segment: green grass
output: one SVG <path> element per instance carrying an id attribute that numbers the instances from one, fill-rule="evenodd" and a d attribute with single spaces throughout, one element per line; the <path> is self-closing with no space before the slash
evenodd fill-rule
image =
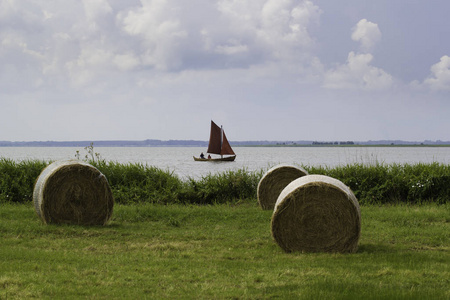
<path id="1" fill-rule="evenodd" d="M 450 204 L 410 206 L 403 205 L 362 206 L 362 231 L 359 250 L 354 254 L 285 254 L 273 241 L 270 232 L 271 212 L 259 209 L 255 201 L 239 205 L 170 205 L 150 204 L 116 205 L 110 225 L 99 227 L 42 225 L 30 204 L 0 204 L 0 299 L 46 298 L 67 299 L 81 298 L 96 299 L 268 299 L 450 299 L 450 240 Z"/>
<path id="2" fill-rule="evenodd" d="M 331 168 L 327 167 L 309 167 L 307 169 L 310 174 L 323 174 L 340 180 L 352 189 L 361 204 L 375 204 L 398 203 L 419 204 L 424 202 L 447 203 L 450 198 L 450 165 L 435 163 L 425 164 L 421 163 L 413 164 L 385 164 L 377 163 L 373 165 L 357 164 L 353 164 Z"/>
<path id="3" fill-rule="evenodd" d="M 184 181 L 170 171 L 138 163 L 123 164 L 115 162 L 107 162 L 103 160 L 90 161 L 95 166 L 106 176 L 110 184 L 116 202 L 121 204 L 146 203 L 172 204 L 176 203 L 199 204 L 239 203 L 256 197 L 257 185 L 265 170 L 255 172 L 242 169 L 207 175 L 198 179 L 190 178 Z M 303 166 L 311 174 L 323 174 L 340 180 L 351 188 L 361 204 L 377 204 L 396 203 L 419 204 L 429 202 L 444 204 L 450 199 L 450 165 L 437 163 L 425 164 L 392 164 L 388 165 L 377 163 L 373 165 L 353 164 L 331 168 Z M 32 201 L 32 196 L 34 183 L 42 170 L 49 163 L 41 161 L 22 161 L 18 162 L 5 158 L 0 158 L 0 203 L 28 203 Z"/>
<path id="4" fill-rule="evenodd" d="M 13 202 L 22 203 L 26 201 L 31 201 L 33 192 L 34 183 L 41 172 L 47 165 L 47 163 L 43 161 L 31 160 L 26 160 L 18 162 L 13 160 L 0 157 L 0 203 L 9 202 Z"/>

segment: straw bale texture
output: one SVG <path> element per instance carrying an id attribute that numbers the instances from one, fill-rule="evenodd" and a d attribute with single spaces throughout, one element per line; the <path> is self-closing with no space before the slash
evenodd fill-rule
<path id="1" fill-rule="evenodd" d="M 271 222 L 272 236 L 281 248 L 287 252 L 299 251 L 304 252 L 330 252 L 353 253 L 357 250 L 361 227 L 361 220 L 359 203 L 350 188 L 337 179 L 321 175 L 307 175 L 292 182 L 282 191 L 277 200 Z"/>
<path id="2" fill-rule="evenodd" d="M 258 202 L 262 209 L 267 210 L 273 210 L 279 195 L 284 188 L 290 183 L 296 179 L 300 177 L 304 176 L 308 174 L 305 170 L 301 168 L 288 165 L 277 165 L 266 172 L 259 182 L 257 189 L 257 196 Z"/>
<path id="3" fill-rule="evenodd" d="M 105 225 L 112 215 L 114 202 L 112 193 L 106 177 L 96 168 L 86 163 L 74 160 L 67 161 L 58 161 L 51 164 L 44 169 L 36 181 L 33 194 L 33 199 L 35 210 L 38 215 L 44 223 L 68 224 L 91 225 Z"/>

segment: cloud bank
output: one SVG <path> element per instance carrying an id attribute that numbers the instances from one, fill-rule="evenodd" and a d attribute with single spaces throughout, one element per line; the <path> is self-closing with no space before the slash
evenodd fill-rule
<path id="1" fill-rule="evenodd" d="M 392 93 L 401 88 L 411 94 L 418 86 L 424 92 L 448 92 L 450 84 L 450 57 L 444 53 L 431 64 L 430 72 L 410 85 L 394 75 L 388 64 L 380 64 L 375 50 L 385 47 L 385 39 L 378 25 L 362 15 L 343 31 L 348 34 L 339 38 L 357 42 L 357 47 L 345 49 L 343 59 L 325 64 L 319 50 L 322 45 L 318 36 L 327 7 L 320 7 L 315 0 L 254 0 L 248 1 L 226 0 L 207 1 L 157 0 L 93 0 L 54 2 L 39 0 L 18 1 L 0 1 L 0 101 L 2 108 L 0 126 L 8 127 L 12 123 L 17 123 L 17 131 L 3 134 L 3 139 L 64 139 L 67 135 L 74 139 L 89 135 L 102 138 L 106 133 L 124 138 L 163 137 L 181 138 L 192 135 L 192 131 L 186 131 L 181 135 L 178 129 L 192 115 L 208 118 L 232 119 L 242 125 L 251 113 L 262 118 L 251 117 L 258 126 L 267 126 L 266 120 L 278 119 L 281 124 L 295 109 L 311 115 L 326 103 L 338 102 L 340 93 L 364 92 L 366 102 L 374 101 L 371 92 Z M 221 103 L 221 109 L 211 110 L 210 103 Z M 51 125 L 55 120 L 61 121 L 60 130 Z M 270 129 L 274 137 L 282 130 Z M 293 129 L 298 124 L 293 119 L 290 124 Z M 132 128 L 149 128 L 138 132 Z M 232 109 L 226 107 L 242 107 L 242 110 Z M 173 121 L 177 126 L 164 125 Z M 40 121 L 35 115 L 43 116 Z"/>
<path id="2" fill-rule="evenodd" d="M 311 1 L 277 0 L 264 0 L 244 1 L 222 0 L 216 2 L 197 0 L 188 3 L 184 1 L 144 0 L 127 5 L 117 1 L 98 0 L 92 1 L 70 1 L 57 5 L 42 1 L 2 2 L 0 20 L 2 26 L 0 32 L 1 44 L 0 61 L 3 66 L 0 83 L 4 90 L 35 89 L 66 79 L 73 87 L 90 86 L 101 83 L 98 78 L 107 78 L 114 74 L 119 76 L 143 74 L 142 72 L 180 72 L 190 70 L 217 70 L 246 69 L 256 66 L 264 66 L 275 72 L 274 67 L 308 78 L 323 80 L 323 87 L 345 89 L 359 87 L 372 90 L 390 88 L 394 78 L 386 71 L 372 64 L 376 61 L 371 51 L 383 36 L 377 24 L 362 18 L 352 29 L 351 39 L 360 43 L 360 51 L 350 51 L 344 64 L 337 62 L 335 67 L 325 68 L 315 54 L 317 42 L 311 34 L 311 28 L 320 26 L 321 9 Z M 446 90 L 448 86 L 448 56 L 443 56 L 440 62 L 431 68 L 432 76 L 424 81 L 424 85 L 433 90 Z"/>

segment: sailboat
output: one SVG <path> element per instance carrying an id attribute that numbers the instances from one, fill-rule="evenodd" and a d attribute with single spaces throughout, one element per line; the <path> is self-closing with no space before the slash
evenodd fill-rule
<path id="1" fill-rule="evenodd" d="M 211 127 L 210 138 L 207 153 L 222 155 L 220 158 L 204 158 L 194 157 L 194 161 L 235 161 L 236 156 L 227 139 L 223 127 L 218 127 L 211 119 Z M 225 155 L 231 155 L 229 156 L 224 156 Z"/>

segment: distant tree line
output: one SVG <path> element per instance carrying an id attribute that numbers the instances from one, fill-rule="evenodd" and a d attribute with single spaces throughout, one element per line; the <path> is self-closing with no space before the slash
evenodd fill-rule
<path id="1" fill-rule="evenodd" d="M 85 147 L 90 145 L 90 143 L 94 143 L 95 147 L 174 147 L 178 146 L 187 147 L 208 147 L 208 141 L 192 140 L 164 140 L 148 139 L 146 140 L 116 140 L 82 141 L 0 141 L 0 147 Z M 271 146 L 275 145 L 282 146 L 321 145 L 401 145 L 450 145 L 450 141 L 443 141 L 439 140 L 435 141 L 425 140 L 424 142 L 395 140 L 357 141 L 356 143 L 352 141 L 319 142 L 310 140 L 288 141 L 276 141 L 260 140 L 258 141 L 229 141 L 232 146 Z"/>
<path id="2" fill-rule="evenodd" d="M 331 142 L 321 142 L 315 141 L 311 144 L 316 145 L 352 145 L 356 144 L 352 141 L 343 141 L 337 142 L 339 141 Z"/>

